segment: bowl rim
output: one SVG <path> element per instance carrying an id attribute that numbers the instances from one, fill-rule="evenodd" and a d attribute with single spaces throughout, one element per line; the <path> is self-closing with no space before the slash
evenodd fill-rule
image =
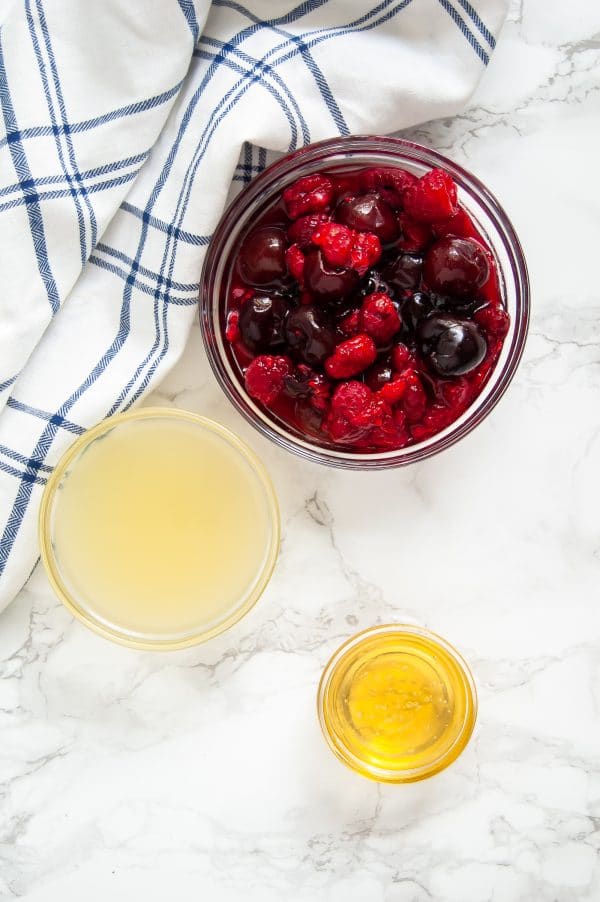
<path id="1" fill-rule="evenodd" d="M 271 479 L 264 465 L 251 448 L 233 432 L 216 421 L 190 411 L 168 407 L 143 407 L 138 409 L 110 416 L 88 430 L 72 443 L 58 461 L 44 488 L 38 515 L 38 533 L 41 558 L 50 583 L 58 598 L 74 617 L 98 635 L 124 646 L 142 650 L 172 651 L 204 643 L 229 629 L 242 619 L 256 604 L 269 583 L 278 557 L 281 529 L 279 505 Z M 204 630 L 180 637 L 153 638 L 124 630 L 120 631 L 95 618 L 92 612 L 85 609 L 63 581 L 53 545 L 52 512 L 57 490 L 70 465 L 97 439 L 121 424 L 157 418 L 190 422 L 221 437 L 246 460 L 264 492 L 271 531 L 269 543 L 262 568 L 253 587 L 225 619 Z"/>
<path id="2" fill-rule="evenodd" d="M 338 468 L 356 470 L 379 470 L 403 466 L 432 457 L 466 437 L 493 410 L 507 390 L 521 360 L 528 332 L 530 315 L 530 287 L 527 267 L 521 244 L 510 220 L 493 193 L 474 175 L 436 150 L 403 138 L 373 135 L 350 135 L 323 140 L 295 150 L 272 163 L 239 192 L 226 209 L 215 230 L 204 259 L 199 290 L 200 325 L 206 353 L 214 376 L 231 403 L 254 428 L 277 445 L 310 461 Z M 430 168 L 443 167 L 454 177 L 460 189 L 468 191 L 491 221 L 499 237 L 489 244 L 497 257 L 499 241 L 508 258 L 519 315 L 512 324 L 504 343 L 510 340 L 504 365 L 499 360 L 483 390 L 461 416 L 447 427 L 426 440 L 392 451 L 368 453 L 337 450 L 299 439 L 282 426 L 278 427 L 253 401 L 239 382 L 231 378 L 213 335 L 214 307 L 218 310 L 219 298 L 213 296 L 212 281 L 220 256 L 221 246 L 250 205 L 269 190 L 268 186 L 288 175 L 292 180 L 303 175 L 297 169 L 318 159 L 322 166 L 337 165 L 357 154 L 370 154 L 388 154 L 390 165 L 413 162 Z M 375 165 L 386 166 L 381 160 Z"/>
<path id="3" fill-rule="evenodd" d="M 372 626 L 362 630 L 345 640 L 331 655 L 324 668 L 319 682 L 316 699 L 318 720 L 325 740 L 330 749 L 339 760 L 354 772 L 377 782 L 395 784 L 403 784 L 415 782 L 428 778 L 444 770 L 457 760 L 469 743 L 476 724 L 478 712 L 478 694 L 472 671 L 461 653 L 449 642 L 437 633 L 419 625 L 400 622 Z M 462 679 L 467 704 L 462 724 L 452 743 L 438 758 L 418 768 L 402 769 L 387 769 L 371 764 L 353 753 L 337 736 L 330 726 L 326 711 L 328 691 L 333 677 L 350 651 L 378 635 L 412 636 L 421 638 L 441 648 L 455 663 Z"/>

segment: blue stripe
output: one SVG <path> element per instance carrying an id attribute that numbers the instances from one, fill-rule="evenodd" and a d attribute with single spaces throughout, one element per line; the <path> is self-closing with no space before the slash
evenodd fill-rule
<path id="1" fill-rule="evenodd" d="M 305 42 L 307 47 L 311 48 L 323 42 L 347 33 L 352 33 L 360 31 L 369 31 L 390 20 L 409 5 L 414 0 L 403 0 L 391 9 L 389 8 L 393 0 L 385 0 L 368 13 L 348 24 L 332 31 L 325 28 L 321 28 L 302 37 L 306 38 L 309 34 L 318 35 Z M 277 65 L 294 57 L 298 51 L 292 51 L 278 58 Z M 387 11 L 377 19 L 372 21 L 372 15 Z M 329 32 L 324 34 L 321 32 Z"/>
<path id="2" fill-rule="evenodd" d="M 489 55 L 479 43 L 464 20 L 451 4 L 448 0 L 437 0 L 452 19 L 463 34 L 470 45 L 485 65 L 489 64 Z"/>
<path id="3" fill-rule="evenodd" d="M 16 381 L 19 375 L 19 372 L 11 377 L 0 383 L 0 392 L 4 391 L 13 385 Z"/>
<path id="4" fill-rule="evenodd" d="M 11 459 L 23 464 L 29 465 L 30 463 L 34 468 L 51 473 L 53 468 L 41 462 L 32 460 L 32 459 L 0 443 L 0 452 Z"/>
<path id="5" fill-rule="evenodd" d="M 9 89 L 0 32 L 0 99 L 6 131 L 12 134 L 9 146 L 12 162 L 20 181 L 33 182 L 32 176 L 24 149 L 20 138 Z M 39 204 L 33 198 L 26 206 L 28 219 L 38 267 L 47 295 L 52 312 L 56 313 L 60 306 L 58 291 L 52 272 L 49 260 L 44 230 L 43 219 Z"/>
<path id="6" fill-rule="evenodd" d="M 194 164 L 191 172 L 186 173 L 187 189 L 181 194 L 175 219 L 177 226 L 167 225 L 168 240 L 161 268 L 162 275 L 172 235 L 176 237 L 188 204 L 195 173 L 206 151 L 206 147 L 220 122 L 257 79 L 256 74 L 242 87 L 231 101 L 227 102 L 239 85 L 230 90 L 220 102 L 220 110 L 227 103 L 220 116 L 215 116 L 215 110 L 199 143 Z M 119 327 L 116 338 L 85 381 L 59 409 L 58 416 L 62 417 L 104 370 L 125 342 L 130 329 L 129 312 L 132 286 L 135 280 L 135 271 L 126 279 Z M 195 94 L 184 114 L 177 137 L 163 168 L 145 210 L 139 211 L 143 224 L 136 259 L 141 257 L 150 223 L 151 213 L 173 163 L 179 141 L 186 129 L 202 88 L 202 85 Z M 0 543 L 0 568 L 2 568 L 13 544 L 31 495 L 29 484 L 21 484 L 3 539 Z M 50 447 L 56 430 L 51 420 L 38 442 L 38 448 L 42 451 Z M 168 349 L 167 315 L 168 305 L 163 305 L 164 348 Z M 348 27 L 312 39 L 311 46 L 333 36 L 344 33 Z M 384 21 L 406 6 L 411 0 L 404 1 L 380 20 Z M 218 67 L 218 59 L 209 68 L 203 83 L 210 79 Z M 365 21 L 372 18 L 374 13 L 390 5 L 389 0 L 360 20 Z M 168 275 L 172 276 L 177 247 L 175 243 Z M 160 362 L 161 356 L 153 364 L 145 379 L 146 383 Z M 297 47 L 284 58 L 290 58 L 298 52 Z M 365 28 L 374 28 L 379 22 L 373 22 Z M 308 6 L 303 3 L 303 12 Z"/>
<path id="7" fill-rule="evenodd" d="M 72 195 L 74 192 L 79 193 L 81 190 L 79 186 L 74 188 L 54 189 L 50 191 L 42 192 L 33 191 L 28 188 L 24 190 L 24 196 L 19 198 L 15 198 L 0 204 L 0 212 L 20 206 L 25 205 L 28 210 L 33 206 L 37 206 L 39 201 L 51 200 Z M 125 184 L 136 178 L 138 171 L 137 170 L 100 182 L 94 183 L 86 189 L 88 193 L 95 193 L 99 191 L 104 191 L 119 185 Z"/>
<path id="8" fill-rule="evenodd" d="M 76 435 L 82 435 L 87 429 L 54 413 L 51 413 L 24 403 L 14 398 L 10 397 L 6 403 L 8 407 L 22 413 L 26 413 L 37 418 L 48 421 L 54 419 L 58 425 L 67 431 Z"/>
<path id="9" fill-rule="evenodd" d="M 253 149 L 252 145 L 248 142 L 244 142 L 244 164 L 243 168 L 248 184 L 252 177 L 251 173 L 252 169 L 252 159 Z"/>
<path id="10" fill-rule="evenodd" d="M 485 39 L 488 43 L 492 50 L 496 48 L 496 41 L 494 36 L 485 25 L 475 9 L 467 0 L 458 0 L 461 6 L 469 16 Z"/>
<path id="11" fill-rule="evenodd" d="M 65 102 L 56 62 L 52 47 L 48 28 L 41 0 L 36 0 L 36 4 L 47 51 L 55 87 L 56 95 L 65 136 L 70 163 L 74 174 L 74 178 L 79 182 L 83 192 L 83 200 L 88 210 L 91 229 L 91 249 L 95 246 L 97 239 L 97 220 L 90 200 L 82 183 L 76 159 L 74 147 L 69 128 Z"/>
<path id="12" fill-rule="evenodd" d="M 249 36 L 264 26 L 284 25 L 289 24 L 326 5 L 330 0 L 306 0 L 279 18 L 268 20 L 253 19 L 260 27 L 248 27 L 242 30 L 236 35 L 234 40 L 239 43 L 245 40 Z M 231 0 L 213 0 L 213 6 L 218 7 L 222 7 L 235 9 L 243 15 L 249 15 L 245 8 L 231 2 Z"/>
<path id="13" fill-rule="evenodd" d="M 197 42 L 199 34 L 199 26 L 194 5 L 193 0 L 178 0 L 179 5 L 184 15 L 192 33 L 195 43 Z"/>
<path id="14" fill-rule="evenodd" d="M 92 169 L 81 172 L 81 178 L 87 180 L 125 168 L 129 166 L 144 162 L 150 151 L 146 151 L 137 155 L 101 165 Z M 15 183 L 0 189 L 0 197 L 26 189 L 54 184 L 60 184 L 66 180 L 66 175 L 56 175 L 54 176 L 46 176 L 35 179 L 32 185 L 20 183 Z"/>
<path id="15" fill-rule="evenodd" d="M 57 120 L 54 111 L 54 106 L 50 92 L 45 63 L 42 57 L 40 45 L 36 34 L 34 21 L 31 12 L 30 0 L 26 0 L 26 16 L 29 30 L 43 87 L 50 118 L 53 126 L 57 126 Z M 81 262 L 83 266 L 87 257 L 86 242 L 86 229 L 84 217 L 78 194 L 75 191 L 72 195 L 75 207 L 79 229 Z M 62 143 L 59 137 L 55 133 L 55 145 L 62 169 L 69 186 L 72 186 L 73 182 L 71 175 L 68 171 L 63 153 Z"/>
<path id="16" fill-rule="evenodd" d="M 141 211 L 142 227 L 138 246 L 130 273 L 125 282 L 122 310 L 123 314 L 129 310 L 132 286 L 135 281 L 135 273 L 141 259 L 147 236 L 153 209 L 164 186 L 175 160 L 176 154 L 186 130 L 191 120 L 192 114 L 202 94 L 202 84 L 195 91 L 184 112 L 174 141 L 156 182 L 144 211 Z M 108 415 L 117 410 L 122 400 L 126 395 L 131 384 L 133 384 L 146 361 L 144 361 L 137 369 L 134 375 L 111 408 Z M 177 238 L 179 228 L 168 224 L 166 231 L 167 237 L 161 270 L 162 275 L 165 257 L 173 235 Z M 114 353 L 118 351 L 127 337 L 129 330 L 128 314 L 121 327 L 124 332 L 123 342 L 115 348 Z M 155 329 L 158 321 L 158 301 L 160 297 L 160 291 L 157 287 L 155 294 L 154 314 L 155 318 Z M 164 305 L 165 316 L 169 305 Z"/>
<path id="17" fill-rule="evenodd" d="M 79 133 L 149 110 L 161 105 L 175 96 L 183 84 L 183 79 L 171 88 L 157 95 L 116 109 L 93 118 L 70 124 L 68 128 L 71 134 Z M 61 125 L 55 126 L 37 126 L 26 128 L 20 131 L 15 128 L 8 130 L 6 136 L 0 139 L 0 148 L 6 144 L 16 140 L 50 136 L 54 134 L 60 134 L 64 131 Z"/>
<path id="18" fill-rule="evenodd" d="M 191 283 L 183 283 L 163 278 L 160 274 L 142 265 L 137 264 L 137 272 L 154 280 L 160 286 L 164 284 L 167 289 L 173 288 L 179 291 L 198 293 L 199 287 L 199 282 Z M 96 253 L 101 252 L 118 259 L 131 268 L 135 265 L 133 259 L 117 249 L 103 243 L 99 243 L 96 247 Z"/>
<path id="19" fill-rule="evenodd" d="M 253 177 L 262 171 L 258 164 L 253 164 L 249 165 L 238 163 L 233 179 L 235 181 L 248 181 L 248 176 Z"/>
<path id="20" fill-rule="evenodd" d="M 237 46 L 266 26 L 272 27 L 291 23 L 312 11 L 326 4 L 330 0 L 307 0 L 281 17 L 264 22 L 260 20 L 256 23 L 241 30 L 226 45 L 214 38 L 208 38 L 207 34 L 202 35 L 200 44 L 210 41 L 221 44 L 225 53 L 221 53 L 215 56 L 213 65 L 209 67 L 202 81 L 201 87 L 204 88 L 218 71 L 219 63 L 226 61 L 226 53 L 236 50 Z M 258 65 L 263 66 L 266 58 L 273 54 L 269 52 L 263 60 L 259 61 Z M 227 6 L 228 2 L 214 2 L 215 6 Z M 290 36 L 285 32 L 287 39 L 280 47 L 290 43 Z"/>
<path id="21" fill-rule="evenodd" d="M 262 20 L 247 9 L 232 0 L 221 0 L 217 5 L 232 9 L 245 16 L 259 26 L 269 28 L 276 33 L 297 44 L 300 53 L 308 69 L 312 75 L 340 134 L 345 135 L 349 134 L 349 130 L 342 113 L 322 71 L 318 66 L 304 43 L 303 38 L 289 33 L 277 27 L 272 21 Z M 322 4 L 311 4 L 309 8 L 313 9 Z"/>
<path id="22" fill-rule="evenodd" d="M 213 235 L 199 235 L 176 227 L 172 224 L 152 215 L 138 207 L 126 201 L 121 204 L 121 209 L 129 213 L 146 222 L 154 228 L 169 235 L 174 234 L 177 239 L 196 246 L 204 246 L 208 245 Z"/>
<path id="23" fill-rule="evenodd" d="M 76 402 L 96 381 L 125 344 L 130 330 L 130 307 L 132 291 L 135 279 L 133 271 L 125 281 L 118 329 L 114 339 L 88 376 L 63 404 L 45 427 L 36 445 L 33 456 L 45 458 L 57 433 L 58 426 L 66 414 Z M 188 107 L 178 130 L 177 138 L 173 144 L 156 183 L 142 217 L 142 228 L 136 256 L 136 260 L 141 258 L 148 230 L 150 214 L 165 183 L 174 161 L 179 143 L 190 121 L 192 112 L 201 94 L 198 89 Z M 32 482 L 22 481 L 2 536 L 0 540 L 0 575 L 4 569 L 30 501 L 32 490 Z M 172 234 L 168 234 L 169 242 Z"/>
<path id="24" fill-rule="evenodd" d="M 93 385 L 122 347 L 129 333 L 130 327 L 130 301 L 132 285 L 128 278 L 125 286 L 124 297 L 121 309 L 118 331 L 115 338 L 83 382 L 48 420 L 36 444 L 32 454 L 33 459 L 45 459 L 60 427 L 67 429 L 65 415 L 85 392 Z M 28 467 L 18 488 L 17 494 L 0 540 L 0 575 L 2 574 L 28 507 L 33 488 L 33 481 L 31 477 L 35 475 Z"/>
<path id="25" fill-rule="evenodd" d="M 8 474 L 17 478 L 23 482 L 42 485 L 46 485 L 47 478 L 37 475 L 29 470 L 24 472 L 12 466 L 4 461 L 0 460 L 0 470 Z"/>
<path id="26" fill-rule="evenodd" d="M 221 50 L 232 52 L 241 60 L 250 65 L 258 66 L 276 82 L 280 89 L 284 92 L 293 108 L 300 123 L 304 143 L 310 143 L 310 133 L 306 120 L 296 99 L 279 73 L 263 60 L 257 60 L 230 42 L 226 43 L 206 35 L 203 35 L 201 43 L 216 47 Z M 248 70 L 236 68 L 231 60 L 224 55 L 222 61 L 235 71 L 242 73 Z M 283 106 L 284 102 L 281 96 L 272 91 L 277 98 L 279 103 Z M 202 51 L 196 50 L 193 55 L 201 57 Z M 203 57 L 209 59 L 214 59 L 214 54 Z"/>
<path id="27" fill-rule="evenodd" d="M 358 18 L 343 26 L 335 28 L 323 27 L 301 35 L 304 46 L 310 48 L 324 41 L 349 33 L 370 30 L 387 21 L 408 6 L 413 0 L 402 0 L 392 10 L 388 9 L 394 0 L 384 0 L 380 4 Z M 316 0 L 312 3 L 305 3 L 279 19 L 272 20 L 266 24 L 271 26 L 291 22 L 308 11 L 323 5 L 329 0 Z M 226 51 L 233 49 L 237 43 L 256 32 L 266 23 L 261 22 L 249 27 L 238 33 L 233 40 L 223 46 Z M 258 64 L 263 67 L 269 58 L 293 42 L 291 36 L 286 32 L 287 39 L 271 49 Z M 215 64 L 209 68 L 203 81 L 202 88 L 206 85 L 218 69 L 218 64 L 225 59 L 222 53 L 215 56 Z M 299 50 L 296 46 L 292 51 L 280 57 L 275 61 L 274 65 L 278 65 L 289 60 L 298 54 Z M 215 5 L 228 6 L 231 0 L 219 0 Z M 373 18 L 386 10 L 386 14 L 374 20 Z M 311 41 L 306 41 L 307 36 L 311 36 Z M 201 40 L 201 44 L 205 42 L 205 35 Z"/>
<path id="28" fill-rule="evenodd" d="M 212 113 L 194 156 L 193 162 L 185 174 L 183 190 L 179 198 L 175 215 L 176 221 L 181 222 L 186 211 L 195 174 L 216 129 L 240 98 L 257 79 L 255 74 L 245 86 L 242 79 L 226 93 Z M 143 393 L 168 350 L 169 345 L 167 327 L 167 307 L 163 307 L 162 325 L 164 338 L 162 349 L 131 398 L 127 406 L 134 403 Z M 153 356 L 158 346 L 160 326 L 157 309 L 155 304 L 155 321 L 157 332 L 153 345 L 145 359 L 136 371 L 110 411 L 111 415 L 117 410 L 141 372 Z M 412 0 L 402 0 L 401 4 L 376 22 L 369 22 L 371 15 L 378 13 L 390 6 L 391 0 L 387 0 L 361 19 L 362 30 L 368 30 L 388 19 L 409 4 Z M 340 29 L 320 29 L 327 32 L 312 40 L 313 44 L 336 37 L 350 26 L 344 26 Z M 215 114 L 238 87 L 239 91 L 224 110 L 215 119 Z M 175 256 L 177 248 L 175 247 L 171 256 L 170 275 L 174 266 Z M 299 53 L 297 46 L 285 58 L 289 58 Z M 168 251 L 167 245 L 163 259 L 163 265 Z"/>
<path id="29" fill-rule="evenodd" d="M 297 127 L 289 107 L 280 95 L 271 84 L 260 79 L 261 85 L 277 100 L 289 123 L 291 132 L 291 142 L 292 147 L 297 146 L 298 136 L 298 132 Z M 220 62 L 244 77 L 248 74 L 248 70 L 233 61 L 223 57 Z M 209 61 L 217 59 L 213 53 L 199 49 L 194 50 L 194 57 Z M 262 68 L 263 64 L 259 61 L 254 60 L 255 65 L 253 69 Z M 215 40 L 213 43 L 218 44 Z"/>
<path id="30" fill-rule="evenodd" d="M 132 284 L 143 293 L 156 297 L 158 292 L 158 298 L 168 304 L 172 304 L 176 306 L 195 306 L 198 301 L 197 294 L 198 290 L 198 286 L 195 287 L 195 291 L 193 297 L 187 298 L 171 294 L 169 290 L 159 290 L 146 284 L 114 264 L 100 258 L 94 253 L 89 257 L 89 262 L 118 276 L 128 284 Z"/>

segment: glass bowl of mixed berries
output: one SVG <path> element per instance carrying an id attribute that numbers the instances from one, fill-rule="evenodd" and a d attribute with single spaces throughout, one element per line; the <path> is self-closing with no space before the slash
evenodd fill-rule
<path id="1" fill-rule="evenodd" d="M 394 137 L 350 137 L 313 144 L 274 163 L 237 196 L 222 218 L 207 253 L 200 286 L 200 320 L 207 353 L 217 379 L 234 405 L 258 430 L 283 447 L 317 462 L 348 468 L 383 468 L 415 462 L 438 452 L 465 436 L 488 414 L 505 391 L 521 358 L 528 326 L 529 292 L 526 266 L 518 239 L 500 204 L 477 178 L 434 151 Z"/>

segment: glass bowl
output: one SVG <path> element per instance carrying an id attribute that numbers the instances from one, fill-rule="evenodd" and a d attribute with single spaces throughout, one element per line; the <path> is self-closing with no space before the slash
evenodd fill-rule
<path id="1" fill-rule="evenodd" d="M 44 489 L 39 518 L 41 556 L 54 592 L 73 615 L 98 634 L 124 645 L 145 649 L 172 650 L 207 641 L 235 624 L 254 606 L 268 583 L 278 556 L 280 528 L 277 500 L 268 474 L 253 452 L 233 433 L 209 419 L 182 410 L 145 408 L 108 418 L 79 438 L 62 457 Z"/>
<path id="2" fill-rule="evenodd" d="M 434 150 L 398 138 L 371 136 L 348 136 L 317 143 L 292 153 L 268 167 L 236 197 L 224 214 L 215 232 L 205 259 L 200 286 L 200 322 L 208 358 L 218 382 L 234 406 L 257 430 L 280 446 L 314 462 L 349 469 L 381 469 L 404 465 L 428 458 L 462 439 L 489 414 L 507 389 L 522 356 L 529 320 L 529 287 L 527 269 L 520 243 L 506 214 L 491 192 L 473 175 Z M 375 453 L 362 453 L 324 446 L 271 416 L 248 395 L 224 337 L 225 291 L 235 253 L 245 232 L 261 214 L 275 195 L 296 179 L 317 170 L 400 165 L 419 176 L 435 166 L 445 168 L 457 182 L 459 199 L 494 252 L 503 299 L 512 321 L 495 369 L 480 394 L 460 417 L 446 428 L 430 438 L 402 449 Z"/>
<path id="3" fill-rule="evenodd" d="M 477 695 L 473 677 L 464 659 L 445 639 L 423 628 L 402 624 L 390 624 L 370 628 L 347 640 L 333 655 L 324 670 L 318 690 L 317 704 L 319 721 L 327 743 L 337 758 L 355 772 L 378 782 L 407 783 L 425 779 L 445 769 L 462 753 L 472 734 L 477 716 Z"/>

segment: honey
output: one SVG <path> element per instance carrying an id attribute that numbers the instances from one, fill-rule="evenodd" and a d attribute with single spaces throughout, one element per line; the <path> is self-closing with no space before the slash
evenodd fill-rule
<path id="1" fill-rule="evenodd" d="M 319 714 L 326 739 L 337 756 L 357 772 L 383 782 L 409 782 L 429 776 L 443 769 L 456 759 L 465 746 L 472 732 L 476 715 L 476 692 L 469 670 L 457 652 L 441 638 L 425 630 L 409 626 L 386 626 L 372 629 L 358 635 L 341 647 L 326 667 L 319 690 Z"/>

